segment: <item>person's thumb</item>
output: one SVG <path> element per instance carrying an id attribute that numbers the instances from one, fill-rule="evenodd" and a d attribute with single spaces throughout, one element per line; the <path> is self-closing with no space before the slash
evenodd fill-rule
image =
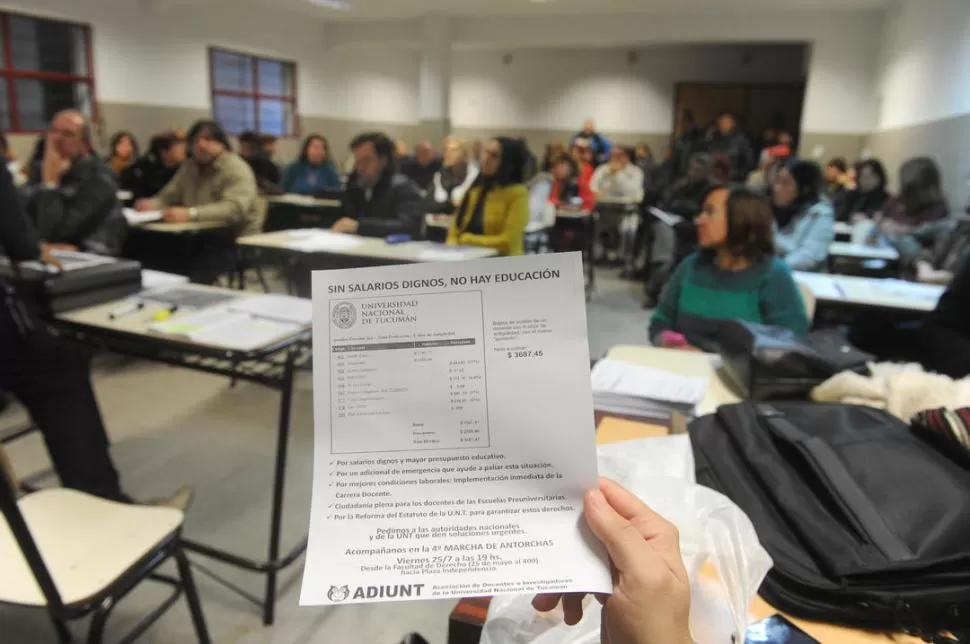
<path id="1" fill-rule="evenodd" d="M 605 546 L 616 567 L 621 571 L 630 570 L 643 556 L 647 549 L 643 536 L 630 522 L 615 511 L 599 489 L 587 491 L 584 501 L 584 511 L 587 523 L 594 534 Z"/>

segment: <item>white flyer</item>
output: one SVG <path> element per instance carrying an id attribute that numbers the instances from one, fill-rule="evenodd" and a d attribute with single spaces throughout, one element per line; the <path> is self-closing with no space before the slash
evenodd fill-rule
<path id="1" fill-rule="evenodd" d="M 550 592 L 611 592 L 612 586 L 605 554 L 582 519 L 582 495 L 598 483 L 586 323 L 584 280 L 579 253 L 313 272 L 313 301 L 315 454 L 309 541 L 300 604 L 314 605 Z"/>

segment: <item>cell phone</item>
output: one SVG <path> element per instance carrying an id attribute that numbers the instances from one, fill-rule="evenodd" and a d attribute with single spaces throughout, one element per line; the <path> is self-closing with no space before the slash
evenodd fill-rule
<path id="1" fill-rule="evenodd" d="M 780 614 L 776 614 L 750 625 L 745 636 L 744 644 L 820 644 L 817 640 L 806 633 Z"/>
<path id="2" fill-rule="evenodd" d="M 403 243 L 411 241 L 411 236 L 407 234 L 393 234 L 389 235 L 385 238 L 385 242 L 389 244 L 396 244 Z"/>

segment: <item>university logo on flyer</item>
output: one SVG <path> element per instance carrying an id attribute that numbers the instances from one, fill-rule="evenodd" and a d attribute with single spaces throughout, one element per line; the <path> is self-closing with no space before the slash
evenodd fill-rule
<path id="1" fill-rule="evenodd" d="M 384 585 L 376 586 L 357 586 L 353 593 L 353 599 L 389 599 L 411 597 L 421 597 L 425 584 L 415 584 Z M 338 586 L 331 585 L 327 595 L 329 601 L 337 603 L 350 599 L 351 593 L 348 585 Z"/>
<path id="2" fill-rule="evenodd" d="M 333 602 L 341 602 L 345 600 L 350 596 L 349 585 L 337 586 L 331 585 L 327 595 L 328 599 Z"/>
<path id="3" fill-rule="evenodd" d="M 356 323 L 357 317 L 356 307 L 351 302 L 339 302 L 334 307 L 332 313 L 332 320 L 335 326 L 341 329 L 349 329 Z"/>

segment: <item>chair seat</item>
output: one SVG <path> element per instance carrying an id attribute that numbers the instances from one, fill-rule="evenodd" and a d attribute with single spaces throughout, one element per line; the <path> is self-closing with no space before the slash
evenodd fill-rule
<path id="1" fill-rule="evenodd" d="M 65 605 L 71 605 L 84 601 L 98 594 L 178 529 L 183 521 L 183 513 L 177 509 L 131 505 L 113 502 L 70 489 L 48 489 L 31 494 L 18 501 L 19 508 Z M 43 607 L 47 602 L 5 519 L 0 514 L 0 602 Z"/>

